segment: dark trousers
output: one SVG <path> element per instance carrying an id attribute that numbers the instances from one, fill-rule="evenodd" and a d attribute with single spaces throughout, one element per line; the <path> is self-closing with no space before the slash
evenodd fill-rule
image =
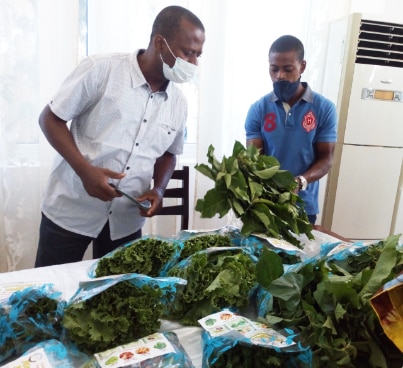
<path id="1" fill-rule="evenodd" d="M 38 249 L 35 263 L 35 267 L 40 267 L 81 261 L 89 244 L 93 241 L 93 258 L 99 258 L 120 246 L 141 237 L 142 235 L 141 229 L 134 233 L 123 238 L 112 241 L 110 238 L 109 222 L 107 222 L 98 237 L 94 238 L 78 234 L 64 229 L 54 223 L 42 214 L 40 229 Z"/>
<path id="2" fill-rule="evenodd" d="M 315 225 L 316 219 L 317 219 L 317 215 L 308 215 L 308 219 L 311 224 L 314 225 Z"/>

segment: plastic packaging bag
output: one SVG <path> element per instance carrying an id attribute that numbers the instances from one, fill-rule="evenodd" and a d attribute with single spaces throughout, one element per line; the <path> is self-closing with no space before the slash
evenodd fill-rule
<path id="1" fill-rule="evenodd" d="M 225 308 L 232 308 L 236 310 L 242 310 L 249 307 L 250 299 L 256 286 L 255 269 L 255 263 L 248 250 L 241 247 L 224 247 L 220 248 L 211 248 L 196 253 L 182 261 L 169 271 L 170 276 L 179 277 L 187 280 L 187 286 L 180 292 L 172 305 L 168 318 L 179 321 L 186 325 L 197 325 L 200 318 Z"/>
<path id="2" fill-rule="evenodd" d="M 371 298 L 371 303 L 372 307 L 376 313 L 380 323 L 384 331 L 389 338 L 403 354 L 403 334 L 402 336 L 403 328 L 403 272 L 399 276 L 385 284 L 383 288 Z"/>
<path id="3" fill-rule="evenodd" d="M 13 368 L 17 367 L 32 368 L 36 367 L 49 368 L 57 367 L 60 368 L 73 368 L 75 367 L 69 356 L 67 349 L 62 343 L 53 339 L 39 343 L 24 353 L 21 357 L 7 364 L 2 368 Z"/>
<path id="4" fill-rule="evenodd" d="M 205 330 L 202 335 L 203 347 L 203 368 L 217 367 L 221 368 L 230 367 L 244 368 L 267 367 L 311 367 L 311 353 L 310 349 L 303 348 L 297 343 L 293 341 L 294 336 L 292 331 L 285 330 L 280 332 L 269 328 L 265 325 L 257 322 L 252 321 L 240 315 L 235 314 L 227 310 L 222 311 L 206 317 L 199 321 L 202 326 Z"/>
<path id="5" fill-rule="evenodd" d="M 0 325 L 2 333 L 0 335 L 0 362 L 16 354 L 21 354 L 28 350 L 39 342 L 50 339 L 62 339 L 63 329 L 61 322 L 64 313 L 65 301 L 61 299 L 61 292 L 55 290 L 53 284 L 43 284 L 43 285 L 29 287 L 13 293 L 8 300 L 0 305 Z"/>
<path id="6" fill-rule="evenodd" d="M 117 346 L 156 332 L 160 326 L 160 319 L 174 300 L 176 296 L 177 288 L 186 284 L 185 280 L 177 278 L 152 278 L 145 275 L 133 274 L 124 274 L 81 283 L 79 288 L 66 307 L 63 321 L 63 325 L 66 329 L 68 338 L 77 346 L 80 351 L 91 354 Z"/>

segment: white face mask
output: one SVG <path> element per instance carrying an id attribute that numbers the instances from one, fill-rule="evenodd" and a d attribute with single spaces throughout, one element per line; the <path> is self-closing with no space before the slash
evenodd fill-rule
<path id="1" fill-rule="evenodd" d="M 164 37 L 164 40 L 169 50 L 176 60 L 172 68 L 167 64 L 163 60 L 161 54 L 160 56 L 163 63 L 163 73 L 165 78 L 173 82 L 180 83 L 189 82 L 195 75 L 197 71 L 197 65 L 195 65 L 186 61 L 181 58 L 175 56 L 171 50 L 167 42 Z"/>

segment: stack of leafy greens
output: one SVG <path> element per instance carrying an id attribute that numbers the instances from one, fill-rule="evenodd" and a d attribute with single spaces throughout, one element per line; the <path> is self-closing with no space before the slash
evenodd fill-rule
<path id="1" fill-rule="evenodd" d="M 387 344 L 380 340 L 382 330 L 369 300 L 385 283 L 394 278 L 403 270 L 403 257 L 398 245 L 399 234 L 373 245 L 358 247 L 330 257 L 311 261 L 301 265 L 300 269 L 284 273 L 281 258 L 271 250 L 264 250 L 256 267 L 256 274 L 258 282 L 271 297 L 267 305 L 261 306 L 266 308 L 265 322 L 279 328 L 292 327 L 299 331 L 301 340 L 313 350 L 313 367 L 339 368 L 368 367 L 392 367 L 391 363 L 393 350 L 385 351 Z M 403 355 L 398 353 L 396 366 L 400 368 L 403 364 Z"/>
<path id="2" fill-rule="evenodd" d="M 249 298 L 251 291 L 256 284 L 255 273 L 255 265 L 249 256 L 243 252 L 241 248 L 235 248 L 231 250 L 227 249 L 210 251 L 208 250 L 199 252 L 186 259 L 175 266 L 168 271 L 168 276 L 175 276 L 187 280 L 187 284 L 182 291 L 178 293 L 176 298 L 170 309 L 169 317 L 179 321 L 186 325 L 198 325 L 198 320 L 203 317 L 218 311 L 224 308 L 234 308 L 239 309 L 246 308 L 249 303 Z"/>
<path id="3" fill-rule="evenodd" d="M 179 254 L 181 247 L 179 242 L 163 240 L 159 238 L 145 237 L 132 242 L 103 257 L 97 261 L 95 272 L 95 276 L 98 277 L 121 274 L 128 273 L 134 273 L 145 274 L 152 277 L 156 277 L 160 275 L 165 268 L 169 267 L 169 263 Z"/>
<path id="4" fill-rule="evenodd" d="M 220 163 L 214 156 L 214 147 L 210 145 L 207 156 L 210 167 L 205 164 L 195 165 L 197 170 L 215 182 L 215 187 L 208 191 L 203 199 L 197 199 L 196 210 L 200 212 L 202 218 L 210 218 L 218 214 L 221 218 L 232 209 L 236 217 L 240 218 L 243 224 L 241 231 L 244 236 L 253 233 L 262 233 L 275 238 L 282 238 L 297 246 L 301 247 L 300 241 L 292 234 L 306 234 L 309 239 L 313 239 L 312 227 L 303 208 L 303 200 L 294 191 L 297 185 L 293 176 L 289 171 L 280 170 L 280 165 L 276 158 L 259 154 L 259 150 L 253 145 L 246 148 L 239 142 L 234 143 L 232 156 L 223 158 Z"/>
<path id="5" fill-rule="evenodd" d="M 127 343 L 156 332 L 159 328 L 164 306 L 161 300 L 164 292 L 160 288 L 146 284 L 139 286 L 127 281 L 122 281 L 85 300 L 69 304 L 65 310 L 63 325 L 66 329 L 69 339 L 74 342 L 81 351 L 91 354 L 109 349 Z"/>

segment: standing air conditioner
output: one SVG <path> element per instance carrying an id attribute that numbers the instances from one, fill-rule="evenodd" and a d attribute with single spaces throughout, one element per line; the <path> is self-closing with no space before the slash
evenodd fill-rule
<path id="1" fill-rule="evenodd" d="M 366 240 L 383 239 L 389 235 L 403 233 L 403 197 L 402 193 L 403 179 L 403 25 L 376 20 L 364 15 L 355 13 L 348 18 L 334 23 L 331 28 L 325 81 L 323 94 L 336 102 L 339 116 L 338 139 L 335 152 L 334 164 L 328 176 L 322 220 L 323 226 L 348 238 Z"/>

